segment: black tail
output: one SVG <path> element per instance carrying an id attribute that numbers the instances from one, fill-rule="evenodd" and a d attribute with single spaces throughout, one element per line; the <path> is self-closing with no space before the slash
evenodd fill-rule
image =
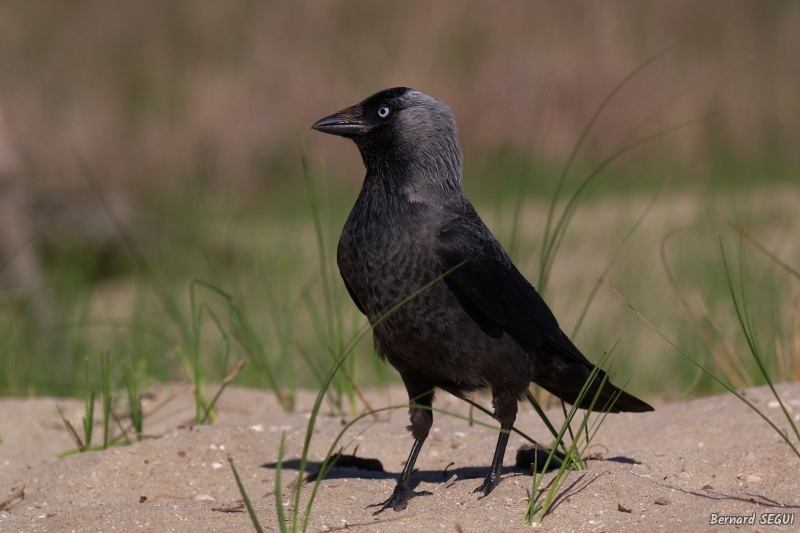
<path id="1" fill-rule="evenodd" d="M 588 371 L 578 365 L 572 365 L 566 368 L 561 368 L 555 379 L 551 379 L 546 383 L 536 381 L 539 385 L 567 403 L 575 404 L 588 376 Z M 599 394 L 592 410 L 596 412 L 643 412 L 654 411 L 653 407 L 639 399 L 621 390 L 606 380 L 605 384 Z M 588 389 L 578 407 L 589 410 L 604 376 L 604 371 L 599 371 L 595 378 L 594 382 Z"/>

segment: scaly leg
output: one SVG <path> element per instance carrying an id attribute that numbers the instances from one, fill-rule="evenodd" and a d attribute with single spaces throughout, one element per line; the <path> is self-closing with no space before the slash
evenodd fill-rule
<path id="1" fill-rule="evenodd" d="M 502 472 L 503 460 L 508 441 L 513 424 L 513 423 L 506 423 L 501 425 L 501 431 L 499 435 L 492 463 L 488 474 L 484 481 L 474 492 L 483 492 L 485 496 L 492 492 L 492 491 L 498 483 Z"/>
<path id="2" fill-rule="evenodd" d="M 371 505 L 368 507 L 380 507 L 373 515 L 378 514 L 391 507 L 394 511 L 401 511 L 407 508 L 408 500 L 416 496 L 432 494 L 426 491 L 414 492 L 410 482 L 416 460 L 432 426 L 432 413 L 431 408 L 434 394 L 430 388 L 416 397 L 415 392 L 419 387 L 410 387 L 407 381 L 406 386 L 409 392 L 411 407 L 409 411 L 411 423 L 409 427 L 415 440 L 408 458 L 392 495 L 383 503 Z"/>
<path id="3" fill-rule="evenodd" d="M 484 481 L 474 492 L 483 492 L 484 496 L 489 495 L 499 482 L 502 470 L 504 456 L 508 441 L 516 416 L 518 407 L 516 397 L 508 394 L 499 395 L 493 390 L 494 396 L 493 403 L 495 410 L 494 416 L 502 424 L 490 470 Z"/>

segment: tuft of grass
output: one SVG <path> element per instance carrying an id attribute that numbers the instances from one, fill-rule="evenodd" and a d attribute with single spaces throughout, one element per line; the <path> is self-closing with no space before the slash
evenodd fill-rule
<path id="1" fill-rule="evenodd" d="M 531 496 L 522 519 L 531 525 L 536 518 L 536 527 L 540 526 L 570 471 L 584 469 L 581 458 L 590 447 L 594 437 L 621 392 L 616 394 L 610 401 L 599 410 L 601 414 L 590 425 L 590 417 L 604 387 L 608 381 L 607 373 L 602 377 L 588 409 L 584 413 L 577 431 L 578 438 L 572 437 L 569 446 L 565 446 L 565 438 L 568 430 L 572 435 L 571 425 L 579 409 L 577 405 L 582 403 L 614 349 L 604 354 L 585 382 L 574 404 L 567 414 L 555 441 L 539 474 L 538 464 L 534 464 Z M 565 456 L 546 491 L 540 488 L 551 463 L 557 459 L 557 448 L 564 450 Z M 540 498 L 542 491 L 545 495 Z M 584 438 L 580 439 L 583 432 Z"/>
<path id="2" fill-rule="evenodd" d="M 800 432 L 794 420 L 776 390 L 772 380 L 766 368 L 762 351 L 759 344 L 754 322 L 749 315 L 746 299 L 743 278 L 741 270 L 744 262 L 741 257 L 739 262 L 740 270 L 740 290 L 738 299 L 736 292 L 722 241 L 721 235 L 719 239 L 720 252 L 732 301 L 739 324 L 746 339 L 750 354 L 753 358 L 762 377 L 766 382 L 776 400 L 781 408 L 784 415 L 788 421 L 799 443 L 800 443 Z M 786 435 L 779 431 L 786 442 L 790 445 L 800 459 L 800 453 L 790 442 Z"/>
<path id="3" fill-rule="evenodd" d="M 109 352 L 100 353 L 101 375 L 102 412 L 103 444 L 98 446 L 92 446 L 92 440 L 96 392 L 90 383 L 89 361 L 87 357 L 84 361 L 84 415 L 82 419 L 83 439 L 78 433 L 73 426 L 65 416 L 62 407 L 56 408 L 63 423 L 77 445 L 77 450 L 63 452 L 60 456 L 68 455 L 76 452 L 83 452 L 92 450 L 105 449 L 121 439 L 109 440 L 109 425 L 110 427 L 112 397 L 110 385 L 110 365 Z"/>
<path id="4" fill-rule="evenodd" d="M 224 390 L 233 380 L 245 364 L 243 360 L 236 364 L 232 371 L 227 371 L 229 363 L 231 350 L 231 336 L 229 332 L 232 321 L 233 311 L 232 297 L 216 286 L 208 282 L 196 279 L 191 282 L 190 289 L 190 297 L 192 313 L 192 325 L 193 339 L 191 361 L 183 361 L 187 372 L 194 385 L 196 416 L 195 422 L 199 425 L 212 421 L 214 417 L 214 406 Z M 203 392 L 206 382 L 204 367 L 201 358 L 201 343 L 203 315 L 208 315 L 222 339 L 222 352 L 221 367 L 225 376 L 217 392 L 210 401 L 204 397 Z M 207 302 L 198 302 L 197 289 L 204 289 L 221 298 L 224 302 L 226 311 L 225 320 L 222 320 Z"/>
<path id="5" fill-rule="evenodd" d="M 229 374 L 228 368 L 231 346 L 231 330 L 241 340 L 246 353 L 259 362 L 256 367 L 266 378 L 284 409 L 291 409 L 292 400 L 287 400 L 283 395 L 264 355 L 264 351 L 241 312 L 234 308 L 231 296 L 214 284 L 196 278 L 190 284 L 191 322 L 188 326 L 174 296 L 167 288 L 136 243 L 130 232 L 118 215 L 102 189 L 94 172 L 80 154 L 76 153 L 86 179 L 141 273 L 152 286 L 163 308 L 182 338 L 184 345 L 178 345 L 175 350 L 182 362 L 185 370 L 195 387 L 196 423 L 203 424 L 213 419 L 213 407 L 220 395 L 242 368 L 243 364 L 239 362 Z M 206 382 L 206 375 L 201 360 L 200 345 L 203 316 L 208 316 L 216 327 L 223 340 L 222 363 L 222 374 L 224 378 L 218 391 L 211 401 L 207 401 L 203 395 L 203 387 Z M 223 299 L 226 309 L 226 320 L 222 320 L 207 303 L 198 301 L 197 291 L 202 288 Z M 131 407 L 131 415 L 137 432 L 141 432 L 140 408 Z M 126 387 L 129 391 L 129 400 L 133 399 L 130 393 L 133 382 L 125 379 Z M 184 346 L 188 346 L 192 356 L 187 356 Z"/>

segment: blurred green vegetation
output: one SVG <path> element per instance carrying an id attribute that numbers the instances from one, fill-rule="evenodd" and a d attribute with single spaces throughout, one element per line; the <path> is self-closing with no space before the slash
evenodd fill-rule
<path id="1" fill-rule="evenodd" d="M 104 251 L 68 244 L 45 255 L 48 282 L 56 296 L 58 315 L 50 328 L 37 328 L 24 302 L 3 301 L 0 355 L 3 370 L 0 394 L 83 394 L 83 359 L 95 361 L 91 371 L 98 374 L 100 353 L 110 351 L 115 385 L 122 386 L 122 371 L 134 361 L 142 383 L 190 379 L 178 353 L 189 349 L 180 329 L 188 327 L 191 314 L 189 289 L 192 279 L 205 280 L 230 294 L 263 349 L 263 361 L 283 394 L 290 396 L 294 387 L 315 388 L 341 346 L 331 342 L 317 244 L 308 196 L 290 188 L 268 201 L 222 199 L 200 192 L 179 197 L 163 197 L 150 204 L 148 226 L 159 229 L 137 237 L 137 246 L 150 271 L 143 272 L 125 247 Z M 778 379 L 800 379 L 798 287 L 784 272 L 740 239 L 716 214 L 735 221 L 790 264 L 799 265 L 797 203 L 800 191 L 781 183 L 753 188 L 715 178 L 701 185 L 671 182 L 613 266 L 607 279 L 635 306 L 680 345 L 738 386 L 759 384 L 737 327 L 714 238 L 721 232 L 732 251 L 742 246 L 743 284 L 770 369 Z M 559 253 L 545 295 L 566 332 L 571 332 L 595 281 L 618 245 L 657 190 L 641 184 L 618 191 L 601 176 L 595 193 L 585 196 Z M 613 360 L 612 375 L 624 380 L 631 374 L 630 391 L 645 397 L 705 393 L 721 390 L 652 333 L 603 282 L 575 342 L 593 360 L 622 338 Z M 468 194 L 479 199 L 477 209 L 509 250 L 515 233 L 514 259 L 528 279 L 535 281 L 548 198 L 534 191 L 522 200 L 518 226 L 514 231 L 514 212 L 520 199 L 516 188 L 523 178 L 499 165 L 498 180 L 467 182 Z M 325 243 L 337 324 L 345 341 L 366 323 L 343 289 L 332 261 L 338 233 L 358 190 L 351 186 L 326 192 Z M 223 337 L 207 316 L 202 325 L 200 356 L 209 382 L 222 381 L 237 360 L 252 358 L 245 345 L 234 341 L 228 366 L 222 366 Z M 378 360 L 367 339 L 356 350 L 349 376 L 360 388 L 397 382 L 394 371 Z M 681 305 L 658 258 L 663 239 L 672 275 L 701 323 L 722 348 L 723 356 L 741 361 L 736 365 L 718 361 L 690 314 Z M 236 379 L 236 384 L 270 388 L 270 382 L 257 365 L 248 364 Z M 197 297 L 220 317 L 226 316 L 225 303 L 210 291 L 200 290 Z M 537 170 L 524 180 L 523 192 L 556 177 Z M 179 310 L 178 324 L 164 307 L 162 289 Z M 223 331 L 236 337 L 235 324 L 223 321 Z M 332 405 L 347 409 L 346 397 L 331 398 Z"/>
<path id="2" fill-rule="evenodd" d="M 24 245 L 37 249 L 45 281 L 32 292 L 4 285 L 0 293 L 0 394 L 83 395 L 83 360 L 99 376 L 101 353 L 109 350 L 115 387 L 132 374 L 143 389 L 153 381 L 190 380 L 186 356 L 192 349 L 191 281 L 199 278 L 230 295 L 235 314 L 217 291 L 197 289 L 198 301 L 220 321 L 202 315 L 199 352 L 206 382 L 220 382 L 239 359 L 250 361 L 235 383 L 277 389 L 286 400 L 296 387 L 317 387 L 343 344 L 365 323 L 340 284 L 333 258 L 338 233 L 357 194 L 363 172 L 355 148 L 342 141 L 304 132 L 313 121 L 389 85 L 408 85 L 438 97 L 454 108 L 464 148 L 466 192 L 530 281 L 537 280 L 545 217 L 564 165 L 591 116 L 612 88 L 657 50 L 693 37 L 644 68 L 601 112 L 568 174 L 560 204 L 630 134 L 636 139 L 682 122 L 715 115 L 652 141 L 616 159 L 585 189 L 544 293 L 565 331 L 571 332 L 594 285 L 628 230 L 664 183 L 669 185 L 614 262 L 607 279 L 635 306 L 680 345 L 718 371 L 736 387 L 760 383 L 734 315 L 715 239 L 721 233 L 734 256 L 769 368 L 778 379 L 800 379 L 800 326 L 797 284 L 719 218 L 733 221 L 792 266 L 800 265 L 797 216 L 800 131 L 800 75 L 795 62 L 800 10 L 790 3 L 550 3 L 412 2 L 246 3 L 176 1 L 116 5 L 84 1 L 67 4 L 0 2 L 0 108 L 7 120 L 2 133 L 16 153 L 32 221 Z M 622 338 L 613 358 L 612 377 L 630 380 L 630 391 L 644 397 L 706 393 L 722 390 L 650 331 L 603 282 L 575 341 L 593 361 Z M 336 382 L 329 402 L 338 410 L 353 402 L 352 381 L 360 388 L 396 381 L 394 371 L 379 361 L 366 339 Z M 113 221 L 90 186 L 76 153 L 86 160 L 119 220 Z M 309 149 L 315 184 L 311 199 L 301 171 L 298 131 Z M 15 251 L 2 250 L 0 274 L 15 260 Z M 50 296 L 54 316 L 42 316 L 38 301 Z M 675 285 L 671 285 L 660 256 L 662 242 Z M 226 339 L 232 340 L 226 366 Z"/>

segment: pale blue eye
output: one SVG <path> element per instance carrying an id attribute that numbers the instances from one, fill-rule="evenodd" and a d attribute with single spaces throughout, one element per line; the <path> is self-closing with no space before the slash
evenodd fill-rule
<path id="1" fill-rule="evenodd" d="M 380 118 L 387 118 L 390 113 L 390 108 L 387 106 L 383 106 L 379 108 L 377 113 Z"/>

